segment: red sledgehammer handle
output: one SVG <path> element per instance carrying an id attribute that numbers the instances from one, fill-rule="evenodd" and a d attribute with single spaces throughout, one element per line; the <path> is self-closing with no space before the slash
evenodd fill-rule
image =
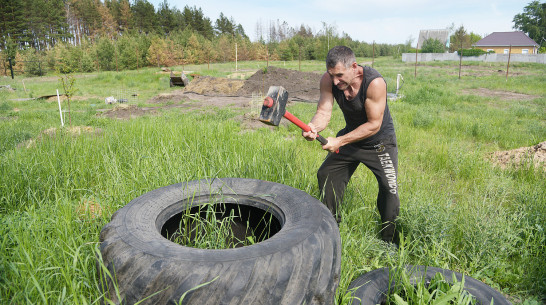
<path id="1" fill-rule="evenodd" d="M 284 117 L 299 127 L 304 131 L 308 132 L 311 130 L 309 126 L 287 111 L 286 110 L 283 116 Z M 267 96 L 264 100 L 263 106 L 270 108 L 274 105 L 274 103 L 273 99 L 269 96 Z M 329 142 L 325 138 L 318 134 L 316 138 L 322 145 L 325 145 Z M 339 153 L 339 150 L 336 150 L 336 153 Z"/>
<path id="2" fill-rule="evenodd" d="M 307 132 L 311 130 L 309 126 L 287 111 L 285 111 L 284 117 L 302 129 L 302 130 Z M 328 142 L 325 138 L 318 134 L 317 135 L 316 139 L 323 145 L 327 144 Z"/>

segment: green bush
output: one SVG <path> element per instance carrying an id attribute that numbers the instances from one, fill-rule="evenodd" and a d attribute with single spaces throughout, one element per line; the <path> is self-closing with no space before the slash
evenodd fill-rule
<path id="1" fill-rule="evenodd" d="M 133 70 L 137 68 L 137 54 L 138 42 L 135 37 L 129 36 L 118 39 L 117 44 L 117 50 L 119 54 L 119 63 L 120 69 L 129 69 Z"/>
<path id="2" fill-rule="evenodd" d="M 115 55 L 115 48 L 110 39 L 108 38 L 102 37 L 97 44 L 96 50 L 97 54 L 98 62 L 99 60 L 101 70 L 113 70 L 115 67 L 114 57 Z"/>
<path id="3" fill-rule="evenodd" d="M 29 75 L 30 76 L 41 76 L 45 75 L 44 67 L 41 62 L 41 57 L 37 51 L 33 49 L 31 49 L 24 53 L 24 60 L 26 61 L 25 66 L 25 74 Z"/>
<path id="4" fill-rule="evenodd" d="M 80 72 L 80 63 L 82 58 L 83 52 L 81 48 L 76 47 L 69 44 L 64 44 L 62 45 L 58 44 L 55 48 L 57 49 L 56 54 L 57 52 L 57 60 L 55 63 L 55 67 L 59 72 L 64 73 Z"/>
<path id="5" fill-rule="evenodd" d="M 81 68 L 80 66 L 81 72 L 91 72 L 95 71 L 96 67 L 91 54 L 89 52 L 85 51 L 84 51 L 82 55 L 81 64 Z"/>
<path id="6" fill-rule="evenodd" d="M 472 48 L 470 49 L 460 49 L 459 48 L 458 53 L 463 55 L 461 56 L 479 56 L 484 54 L 493 53 L 495 51 L 487 52 L 481 49 Z"/>
<path id="7" fill-rule="evenodd" d="M 439 40 L 430 38 L 430 39 L 425 40 L 421 49 L 422 54 L 423 53 L 441 53 L 445 52 L 446 49 L 444 44 Z"/>

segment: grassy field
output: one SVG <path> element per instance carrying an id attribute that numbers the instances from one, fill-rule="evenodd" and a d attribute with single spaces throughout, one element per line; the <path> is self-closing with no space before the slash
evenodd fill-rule
<path id="1" fill-rule="evenodd" d="M 0 79 L 0 85 L 9 85 L 17 91 L 0 90 L 0 304 L 98 304 L 101 298 L 95 257 L 100 231 L 115 211 L 145 192 L 178 182 L 215 177 L 253 178 L 283 183 L 318 197 L 316 172 L 325 155 L 318 145 L 301 139 L 296 126 L 245 130 L 237 120 L 242 110 L 212 108 L 187 112 L 177 108 L 165 108 L 157 115 L 118 120 L 97 116 L 97 109 L 115 107 L 104 103 L 104 98 L 122 90 L 139 94 L 132 103 L 145 107 L 148 98 L 169 91 L 168 76 L 150 68 L 133 71 L 75 75 L 77 92 L 71 104 L 73 125 L 94 127 L 94 132 L 74 136 L 67 128 L 61 129 L 57 103 L 44 100 L 19 100 L 51 94 L 61 88 L 58 77 Z M 379 217 L 375 204 L 377 185 L 372 174 L 363 166 L 357 170 L 347 189 L 340 229 L 343 244 L 342 271 L 337 304 L 348 304 L 345 292 L 349 283 L 361 274 L 377 268 L 404 263 L 426 265 L 450 269 L 472 276 L 499 290 L 514 303 L 537 304 L 546 303 L 546 174 L 544 167 L 534 168 L 531 162 L 501 170 L 485 157 L 492 152 L 530 146 L 546 140 L 546 65 L 512 63 L 507 81 L 505 64 L 465 63 L 462 79 L 458 78 L 458 63 L 421 63 L 414 78 L 415 66 L 390 58 L 375 59 L 374 67 L 388 79 L 390 89 L 398 73 L 404 75 L 403 98 L 389 103 L 395 123 L 399 145 L 400 223 L 404 233 L 405 245 L 395 256 L 378 239 Z M 203 75 L 228 76 L 234 73 L 234 63 L 183 67 Z M 316 105 L 308 103 L 296 103 L 288 110 L 305 121 L 312 117 Z M 528 98 L 510 99 L 476 94 L 481 87 L 493 91 L 526 94 Z M 336 108 L 331 124 L 322 134 L 329 137 L 344 126 L 341 112 Z M 238 62 L 238 69 L 248 71 L 264 68 L 266 62 Z M 301 64 L 302 71 L 323 71 L 323 63 L 307 61 Z M 270 62 L 274 66 L 298 69 L 298 62 Z M 47 135 L 42 132 L 53 127 L 60 129 Z"/>

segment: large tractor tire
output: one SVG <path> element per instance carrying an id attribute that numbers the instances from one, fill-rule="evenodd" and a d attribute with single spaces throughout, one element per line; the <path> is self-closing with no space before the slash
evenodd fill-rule
<path id="1" fill-rule="evenodd" d="M 149 192 L 133 200 L 114 214 L 110 222 L 102 230 L 100 234 L 102 263 L 98 260 L 97 267 L 102 274 L 106 274 L 105 297 L 117 304 L 133 304 L 145 299 L 141 304 L 177 304 L 182 300 L 182 304 L 308 304 L 333 304 L 340 277 L 341 241 L 337 224 L 328 209 L 318 200 L 304 192 L 285 185 L 259 180 L 235 178 L 191 181 L 163 187 Z M 257 225 L 266 214 L 272 216 L 268 230 L 272 232 L 268 238 L 252 245 L 226 249 L 201 249 L 184 246 L 171 241 L 167 238 L 177 227 L 183 212 L 213 201 L 224 203 L 240 211 L 241 224 Z M 109 272 L 100 271 L 103 265 Z"/>
<path id="2" fill-rule="evenodd" d="M 359 277 L 350 284 L 348 290 L 352 292 L 353 300 L 352 305 L 369 305 L 384 304 L 390 289 L 399 285 L 394 272 L 388 268 L 381 268 L 369 272 Z M 464 289 L 470 293 L 476 300 L 477 304 L 488 305 L 493 301 L 495 305 L 511 305 L 511 303 L 501 294 L 489 286 L 469 276 L 464 276 Z M 429 267 L 418 265 L 407 265 L 405 271 L 409 276 L 410 282 L 415 284 L 420 282 L 429 283 L 437 273 L 441 273 L 445 281 L 449 283 L 453 283 L 453 274 L 455 275 L 458 282 L 462 281 L 463 274 L 454 271 L 433 267 Z"/>

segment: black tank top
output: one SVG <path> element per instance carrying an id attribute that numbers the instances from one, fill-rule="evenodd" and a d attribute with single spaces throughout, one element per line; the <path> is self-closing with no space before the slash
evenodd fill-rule
<path id="1" fill-rule="evenodd" d="M 347 134 L 368 121 L 364 105 L 366 100 L 366 95 L 369 84 L 375 79 L 379 77 L 383 78 L 380 73 L 371 67 L 363 66 L 362 65 L 364 77 L 359 91 L 353 100 L 347 100 L 343 92 L 334 85 L 332 83 L 332 91 L 335 98 L 343 113 L 347 126 L 338 132 L 337 136 Z M 378 142 L 383 138 L 395 134 L 393 121 L 387 104 L 386 103 L 382 123 L 380 129 L 377 133 L 354 144 L 358 146 L 367 146 L 372 145 Z"/>

